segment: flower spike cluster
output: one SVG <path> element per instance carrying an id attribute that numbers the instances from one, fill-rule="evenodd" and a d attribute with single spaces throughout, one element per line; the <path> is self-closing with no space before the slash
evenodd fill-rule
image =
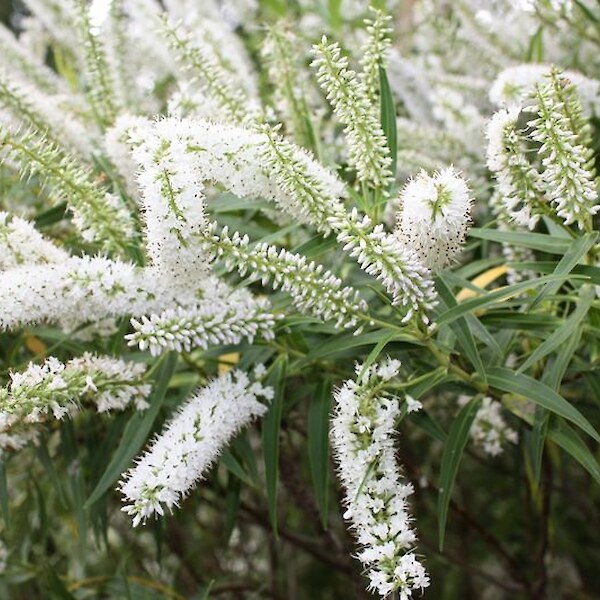
<path id="1" fill-rule="evenodd" d="M 593 152 L 591 148 L 591 133 L 582 113 L 582 107 L 573 84 L 553 68 L 543 84 L 536 85 L 534 95 L 534 104 L 526 109 L 538 115 L 530 124 L 534 129 L 532 139 L 540 143 L 539 153 L 544 170 L 542 177 L 550 200 L 555 208 L 557 215 L 563 219 L 566 225 L 576 223 L 582 230 L 591 231 L 591 219 L 599 210 L 596 174 L 593 162 Z"/>
<path id="2" fill-rule="evenodd" d="M 270 400 L 273 396 L 272 388 L 263 386 L 257 381 L 252 382 L 247 375 L 239 371 L 231 371 L 214 380 L 193 395 L 181 408 L 160 434 L 156 437 L 148 450 L 136 460 L 136 465 L 125 474 L 120 486 L 126 504 L 122 510 L 133 517 L 133 526 L 143 523 L 153 514 L 163 516 L 165 507 L 170 510 L 180 502 L 203 477 L 229 440 L 239 431 L 253 420 L 266 412 L 267 406 L 260 402 L 259 398 Z"/>
<path id="3" fill-rule="evenodd" d="M 432 270 L 438 270 L 452 263 L 462 250 L 471 220 L 470 216 L 472 200 L 471 193 L 465 180 L 451 166 L 430 176 L 424 171 L 408 182 L 400 194 L 399 203 L 400 207 L 397 216 L 396 234 L 405 245 L 415 251 L 423 263 Z"/>
<path id="4" fill-rule="evenodd" d="M 361 549 L 357 556 L 366 567 L 371 589 L 383 598 L 396 591 L 404 599 L 410 598 L 414 592 L 429 586 L 429 578 L 414 552 L 415 536 L 408 511 L 407 499 L 413 491 L 412 484 L 403 482 L 394 454 L 394 429 L 400 414 L 400 407 L 397 398 L 387 396 L 382 389 L 382 384 L 397 375 L 400 365 L 399 361 L 389 360 L 366 370 L 359 381 L 348 380 L 335 393 L 336 408 L 332 422 L 331 439 L 340 478 L 345 489 L 346 519 L 350 520 Z"/>
<path id="5" fill-rule="evenodd" d="M 335 43 L 330 44 L 324 35 L 321 42 L 313 47 L 314 60 L 312 64 L 317 70 L 317 78 L 341 123 L 344 125 L 349 153 L 349 162 L 356 168 L 359 181 L 363 181 L 377 188 L 385 189 L 392 177 L 389 169 L 391 162 L 386 139 L 381 127 L 375 108 L 370 101 L 365 87 L 355 72 L 349 69 L 347 57 L 343 56 L 339 44 Z"/>

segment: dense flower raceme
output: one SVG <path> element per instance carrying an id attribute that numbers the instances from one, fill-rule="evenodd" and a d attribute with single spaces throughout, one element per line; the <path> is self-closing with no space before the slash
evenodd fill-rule
<path id="1" fill-rule="evenodd" d="M 577 87 L 556 70 L 551 70 L 540 83 L 535 83 L 531 96 L 534 101 L 526 106 L 512 105 L 497 112 L 490 120 L 487 130 L 488 143 L 487 156 L 488 167 L 496 176 L 498 193 L 506 214 L 518 225 L 533 229 L 550 202 L 566 225 L 575 223 L 583 230 L 590 229 L 592 216 L 598 212 L 596 175 L 592 159 L 590 127 L 583 110 Z M 537 155 L 540 161 L 539 168 L 534 161 L 535 157 L 527 146 L 538 143 Z M 520 117 L 524 122 L 519 125 Z"/>
<path id="2" fill-rule="evenodd" d="M 390 166 L 391 162 L 385 136 L 381 128 L 375 107 L 369 99 L 369 94 L 364 82 L 359 80 L 357 74 L 348 67 L 348 58 L 342 55 L 341 49 L 337 43 L 329 43 L 324 36 L 320 43 L 313 48 L 314 59 L 313 65 L 317 70 L 318 81 L 326 92 L 327 97 L 340 121 L 345 127 L 350 162 L 356 169 L 359 180 L 370 183 L 374 186 L 384 188 L 391 180 Z"/>
<path id="3" fill-rule="evenodd" d="M 469 225 L 472 200 L 471 192 L 463 178 L 452 168 L 447 168 L 430 176 L 423 172 L 408 182 L 400 194 L 396 233 L 405 245 L 414 250 L 425 265 L 433 270 L 437 270 L 450 264 L 456 259 L 464 244 Z"/>
<path id="4" fill-rule="evenodd" d="M 106 356 L 94 356 L 87 353 L 64 364 L 55 358 L 49 358 L 42 365 L 30 364 L 26 370 L 20 373 L 12 373 L 9 386 L 0 389 L 0 447 L 18 449 L 28 442 L 37 438 L 38 430 L 34 425 L 44 422 L 50 417 L 61 419 L 77 410 L 84 401 L 93 402 L 99 412 L 125 409 L 130 403 L 140 410 L 147 408 L 146 399 L 150 392 L 150 385 L 142 380 L 146 366 Z"/>
<path id="5" fill-rule="evenodd" d="M 147 451 L 138 458 L 135 466 L 126 473 L 120 486 L 126 504 L 122 509 L 133 517 L 134 527 L 154 514 L 163 516 L 165 507 L 170 510 L 179 503 L 203 477 L 229 440 L 243 427 L 266 412 L 268 406 L 260 402 L 259 397 L 269 401 L 273 396 L 273 389 L 249 379 L 247 375 L 239 371 L 231 371 L 214 380 L 197 392 L 183 405 L 161 433 L 154 440 Z"/>
<path id="6" fill-rule="evenodd" d="M 227 284 L 209 274 L 185 293 L 164 281 L 153 267 L 142 268 L 123 262 L 100 257 L 67 257 L 59 263 L 28 265 L 0 272 L 0 328 L 12 329 L 27 324 L 48 322 L 60 324 L 67 332 L 88 323 L 96 323 L 106 318 L 131 316 L 141 318 L 141 322 L 135 320 L 134 324 L 138 329 L 131 342 L 151 349 L 154 353 L 166 348 L 179 348 L 206 347 L 217 340 L 221 343 L 238 343 L 244 337 L 254 338 L 259 332 L 268 339 L 272 334 L 273 319 L 267 299 L 255 299 L 245 288 L 233 292 Z M 186 328 L 193 324 L 193 331 Z"/>
<path id="7" fill-rule="evenodd" d="M 131 320 L 135 332 L 127 336 L 130 345 L 138 345 L 141 350 L 149 349 L 152 355 L 157 355 L 168 350 L 187 351 L 196 348 L 206 349 L 210 346 L 233 344 L 238 344 L 246 338 L 251 344 L 259 332 L 266 341 L 274 337 L 275 316 L 270 312 L 270 303 L 265 299 L 254 299 L 246 289 L 240 289 L 220 298 L 210 298 L 191 308 L 170 308 L 159 314 L 154 314 Z"/>
<path id="8" fill-rule="evenodd" d="M 539 204 L 544 198 L 544 187 L 539 173 L 528 160 L 525 151 L 526 137 L 519 129 L 517 122 L 522 110 L 517 105 L 507 109 L 500 109 L 489 121 L 487 129 L 488 146 L 487 153 L 487 165 L 496 177 L 499 198 L 508 217 L 513 220 L 517 225 L 533 229 L 540 218 Z"/>
<path id="9" fill-rule="evenodd" d="M 589 126 L 582 117 L 582 108 L 573 85 L 556 70 L 551 70 L 543 84 L 538 84 L 533 95 L 535 101 L 527 109 L 537 114 L 537 118 L 530 122 L 534 129 L 532 139 L 542 144 L 539 152 L 544 170 L 542 175 L 550 201 L 554 204 L 557 215 L 563 219 L 566 225 L 576 223 L 582 230 L 591 230 L 591 218 L 599 211 L 596 175 L 593 163 L 592 141 Z"/>
<path id="10" fill-rule="evenodd" d="M 400 365 L 399 361 L 390 360 L 365 370 L 357 366 L 358 381 L 348 380 L 335 393 L 335 411 L 332 422 L 331 439 L 341 481 L 345 489 L 346 518 L 350 520 L 361 549 L 357 556 L 366 567 L 371 589 L 384 597 L 396 591 L 401 599 L 412 597 L 412 592 L 427 587 L 429 580 L 423 567 L 414 554 L 415 534 L 410 523 L 412 519 L 408 512 L 407 499 L 413 490 L 411 484 L 403 482 L 394 454 L 394 431 L 400 412 L 399 398 L 389 396 L 382 391 L 382 384 L 397 375 Z M 418 404 L 411 398 L 407 402 L 407 409 L 418 409 Z"/>
<path id="11" fill-rule="evenodd" d="M 89 167 L 45 138 L 44 133 L 31 129 L 25 130 L 1 122 L 0 127 L 0 158 L 14 163 L 23 175 L 39 176 L 48 184 L 50 196 L 57 204 L 66 200 L 73 215 L 73 223 L 79 231 L 84 241 L 95 242 L 108 251 L 124 252 L 127 246 L 135 235 L 135 227 L 131 215 L 118 197 L 104 189 L 95 182 Z"/>

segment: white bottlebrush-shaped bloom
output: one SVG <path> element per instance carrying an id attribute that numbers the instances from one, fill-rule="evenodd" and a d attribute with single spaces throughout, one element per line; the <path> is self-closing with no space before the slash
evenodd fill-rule
<path id="1" fill-rule="evenodd" d="M 23 178 L 35 175 L 40 176 L 48 185 L 48 194 L 57 204 L 66 201 L 73 216 L 73 222 L 80 232 L 85 241 L 97 243 L 107 250 L 123 252 L 134 236 L 135 229 L 131 215 L 120 199 L 97 184 L 90 169 L 46 139 L 42 133 L 18 130 L 10 127 L 0 126 L 0 159 L 5 159 L 19 168 Z"/>
<path id="2" fill-rule="evenodd" d="M 97 321 L 110 317 L 147 314 L 153 311 L 165 309 L 175 303 L 178 298 L 175 290 L 164 283 L 153 269 L 142 269 L 131 264 L 99 257 L 71 257 L 58 263 L 39 265 L 27 265 L 0 272 L 0 329 L 14 329 L 25 324 L 44 323 L 60 323 L 66 330 L 71 330 L 83 324 Z"/>
<path id="3" fill-rule="evenodd" d="M 271 180 L 276 181 L 279 192 L 274 197 L 275 202 L 292 217 L 311 224 L 326 234 L 330 229 L 329 217 L 345 212 L 341 198 L 346 196 L 345 186 L 340 179 L 319 164 L 308 152 L 278 136 L 276 130 L 264 125 L 260 130 L 264 136 L 258 147 L 258 159 L 263 166 L 263 170 Z"/>
<path id="4" fill-rule="evenodd" d="M 577 223 L 579 228 L 588 231 L 592 228 L 592 217 L 599 211 L 596 174 L 594 166 L 594 154 L 591 148 L 591 136 L 589 125 L 583 117 L 581 105 L 574 86 L 557 71 L 552 69 L 543 84 L 537 84 L 533 95 L 534 103 L 526 109 L 535 113 L 537 117 L 529 123 L 533 128 L 532 139 L 542 145 L 538 151 L 544 169 L 542 176 L 548 198 L 552 202 L 558 216 L 562 218 L 566 225 Z"/>
<path id="5" fill-rule="evenodd" d="M 103 41 L 99 35 L 99 27 L 93 24 L 90 12 L 91 8 L 85 0 L 69 0 L 74 7 L 75 18 L 74 23 L 77 33 L 79 44 L 82 50 L 83 64 L 83 71 L 86 87 L 86 95 L 96 118 L 103 127 L 109 126 L 113 123 L 120 108 L 115 91 L 115 85 Z"/>
<path id="6" fill-rule="evenodd" d="M 63 250 L 47 239 L 35 228 L 33 224 L 19 217 L 11 215 L 6 212 L 0 211 L 0 272 L 24 265 L 29 265 L 49 263 L 59 263 L 65 261 L 69 256 L 67 252 Z"/>
<path id="7" fill-rule="evenodd" d="M 435 290 L 428 268 L 423 264 L 415 251 L 399 241 L 398 237 L 385 231 L 383 223 L 373 226 L 371 219 L 366 215 L 361 217 L 355 208 L 350 213 L 334 217 L 329 222 L 337 233 L 337 239 L 343 245 L 343 249 L 355 258 L 364 271 L 380 280 L 392 297 L 393 303 L 407 309 L 403 321 L 407 322 L 418 312 L 422 312 L 421 316 L 427 323 L 427 316 L 423 314 L 434 307 L 436 300 Z"/>
<path id="8" fill-rule="evenodd" d="M 551 69 L 551 65 L 545 64 L 523 64 L 509 67 L 499 73 L 489 91 L 489 100 L 498 107 L 508 107 L 512 105 L 522 105 L 533 93 L 536 85 L 544 83 L 544 79 Z M 589 117 L 600 113 L 600 81 L 589 78 L 575 71 L 567 70 L 562 73 L 562 77 L 574 84 L 581 101 L 585 115 Z"/>
<path id="9" fill-rule="evenodd" d="M 429 579 L 423 567 L 414 554 L 416 536 L 412 528 L 407 499 L 413 491 L 412 485 L 403 481 L 395 456 L 394 437 L 396 422 L 401 413 L 398 398 L 386 396 L 381 386 L 398 373 L 400 362 L 389 360 L 381 365 L 371 367 L 365 371 L 359 381 L 348 380 L 335 393 L 335 411 L 332 423 L 331 439 L 340 478 L 345 489 L 345 518 L 349 520 L 361 548 L 357 556 L 365 566 L 371 589 L 383 598 L 395 592 L 403 599 L 411 598 L 413 593 L 429 585 Z"/>
<path id="10" fill-rule="evenodd" d="M 503 205 L 505 214 L 519 226 L 533 229 L 540 218 L 540 203 L 545 201 L 542 177 L 526 157 L 526 135 L 519 129 L 518 121 L 521 110 L 519 106 L 513 106 L 507 109 L 501 109 L 494 114 L 487 126 L 487 167 L 493 172 L 497 182 L 498 198 Z"/>
<path id="11" fill-rule="evenodd" d="M 259 335 L 268 340 L 274 337 L 273 329 L 275 324 L 275 317 L 270 311 L 270 304 L 267 299 L 253 298 L 244 288 L 227 294 L 223 293 L 220 298 L 209 298 L 192 307 L 186 308 L 169 309 L 159 314 L 153 314 L 148 317 L 144 316 L 140 319 L 132 319 L 134 332 L 126 337 L 131 345 L 138 345 L 141 350 L 149 349 L 152 356 L 171 350 L 187 352 L 195 348 L 207 349 L 209 346 L 218 345 L 239 344 L 243 339 L 247 339 L 252 343 L 255 337 Z"/>
<path id="12" fill-rule="evenodd" d="M 479 447 L 486 453 L 493 457 L 499 455 L 504 451 L 504 447 L 509 443 L 515 444 L 518 440 L 518 433 L 507 424 L 502 414 L 502 406 L 500 402 L 496 401 L 489 397 L 484 397 L 477 411 L 470 429 L 470 434 L 475 445 Z M 471 397 L 461 395 L 458 399 L 459 406 L 463 406 L 471 400 Z"/>
<path id="13" fill-rule="evenodd" d="M 407 307 L 406 320 L 410 319 L 415 311 L 428 310 L 433 304 L 435 295 L 429 274 L 414 252 L 405 248 L 391 235 L 385 232 L 382 224 L 373 225 L 371 219 L 366 215 L 361 217 L 355 209 L 348 214 L 338 198 L 344 194 L 341 182 L 320 166 L 307 154 L 265 129 L 268 142 L 261 145 L 260 155 L 268 168 L 265 172 L 277 184 L 276 189 L 285 193 L 282 199 L 277 193 L 273 198 L 289 214 L 310 222 L 323 232 L 334 231 L 344 250 L 354 257 L 364 271 L 378 278 L 393 297 L 394 303 Z"/>
<path id="14" fill-rule="evenodd" d="M 438 270 L 452 263 L 461 251 L 471 222 L 471 214 L 472 197 L 467 182 L 450 166 L 432 175 L 422 172 L 407 183 L 400 193 L 397 221 L 396 234 L 405 245 L 416 253 L 425 265 L 433 270 Z"/>
<path id="15" fill-rule="evenodd" d="M 44 422 L 50 417 L 61 419 L 77 410 L 85 400 L 94 403 L 98 411 L 122 410 L 132 403 L 140 410 L 146 409 L 151 386 L 143 380 L 145 369 L 144 365 L 106 356 L 95 356 L 87 353 L 64 364 L 52 356 L 41 365 L 31 363 L 24 372 L 10 374 L 11 380 L 7 387 L 0 388 L 0 447 L 17 449 L 37 437 L 37 429 L 31 425 Z"/>
<path id="16" fill-rule="evenodd" d="M 358 179 L 377 188 L 385 188 L 393 177 L 389 170 L 391 162 L 387 142 L 378 118 L 378 106 L 371 103 L 365 86 L 354 71 L 348 68 L 348 60 L 342 53 L 338 43 L 329 44 L 325 35 L 319 44 L 313 47 L 314 60 L 312 64 L 317 70 L 317 77 L 340 122 L 344 125 L 348 150 L 348 159 L 351 165 L 356 168 Z"/>
<path id="17" fill-rule="evenodd" d="M 146 452 L 138 458 L 134 467 L 124 474 L 120 487 L 125 503 L 123 510 L 133 517 L 134 527 L 154 514 L 163 516 L 165 508 L 171 511 L 198 483 L 232 437 L 253 420 L 266 412 L 267 406 L 259 401 L 261 397 L 269 401 L 273 396 L 273 389 L 251 380 L 245 373 L 235 370 L 215 379 L 188 399 L 163 430 L 154 440 Z"/>
<path id="18" fill-rule="evenodd" d="M 310 108 L 307 101 L 308 81 L 307 72 L 303 69 L 304 49 L 302 43 L 294 34 L 290 24 L 284 21 L 279 21 L 274 25 L 269 27 L 261 48 L 261 53 L 273 90 L 270 98 L 279 117 L 285 125 L 286 134 L 293 136 L 301 146 L 308 147 L 314 144 L 314 133 L 311 129 L 310 122 Z"/>
<path id="19" fill-rule="evenodd" d="M 390 36 L 392 32 L 390 24 L 392 20 L 391 16 L 378 9 L 370 8 L 373 14 L 372 18 L 365 19 L 366 31 L 368 35 L 367 40 L 361 48 L 361 55 L 360 63 L 362 67 L 362 71 L 359 76 L 364 85 L 367 96 L 374 103 L 378 102 L 379 98 L 379 69 L 387 66 L 387 55 L 391 45 L 391 41 Z"/>

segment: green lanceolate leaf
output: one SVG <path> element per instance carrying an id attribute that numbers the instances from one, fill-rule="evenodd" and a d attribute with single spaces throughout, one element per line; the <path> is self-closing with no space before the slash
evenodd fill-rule
<path id="1" fill-rule="evenodd" d="M 564 276 L 547 276 L 522 282 L 495 290 L 474 298 L 466 300 L 442 313 L 436 320 L 437 325 L 447 324 L 474 310 L 482 308 L 504 300 L 508 298 L 532 289 L 551 281 L 564 281 Z"/>
<path id="2" fill-rule="evenodd" d="M 331 382 L 325 378 L 318 386 L 308 408 L 308 450 L 311 478 L 323 527 L 327 530 L 328 522 L 329 469 L 329 429 L 332 389 Z"/>
<path id="3" fill-rule="evenodd" d="M 485 369 L 472 332 L 465 317 L 458 318 L 450 325 L 455 335 L 467 358 L 485 381 Z M 441 276 L 436 279 L 436 284 L 441 300 L 447 309 L 458 306 L 456 300 L 452 292 Z"/>
<path id="4" fill-rule="evenodd" d="M 595 244 L 598 233 L 593 233 L 574 240 L 564 254 L 558 263 L 553 273 L 556 277 L 564 276 L 570 273 Z M 559 278 L 559 280 L 547 283 L 540 291 L 538 295 L 532 303 L 530 308 L 533 308 L 545 297 L 554 293 L 559 289 L 561 282 Z"/>
<path id="5" fill-rule="evenodd" d="M 548 430 L 548 437 L 570 455 L 586 469 L 598 484 L 600 484 L 600 466 L 597 460 L 589 449 L 573 429 L 563 421 L 559 419 L 551 419 Z"/>
<path id="6" fill-rule="evenodd" d="M 587 314 L 590 307 L 595 297 L 595 290 L 593 286 L 589 285 L 585 285 L 581 287 L 579 295 L 579 302 L 576 309 L 561 326 L 557 329 L 539 346 L 535 350 L 516 372 L 522 373 L 537 362 L 547 356 L 558 348 L 567 341 L 569 337 L 573 334 Z"/>
<path id="7" fill-rule="evenodd" d="M 437 508 L 438 520 L 439 549 L 443 551 L 448 510 L 455 480 L 458 470 L 469 436 L 470 429 L 480 404 L 480 397 L 475 396 L 471 401 L 462 408 L 451 426 L 444 448 L 441 464 L 438 503 Z"/>
<path id="8" fill-rule="evenodd" d="M 569 248 L 571 244 L 571 240 L 561 237 L 529 232 L 523 233 L 497 230 L 495 229 L 471 228 L 469 231 L 469 236 L 477 238 L 527 248 L 551 254 L 556 254 L 563 255 Z"/>
<path id="9" fill-rule="evenodd" d="M 528 376 L 517 373 L 509 369 L 500 367 L 494 367 L 487 370 L 487 376 L 489 385 L 502 391 L 519 395 L 525 397 L 553 413 L 562 417 L 578 426 L 595 440 L 600 442 L 600 437 L 588 420 L 570 403 L 548 386 Z"/>
<path id="10" fill-rule="evenodd" d="M 275 393 L 271 406 L 262 423 L 262 431 L 263 453 L 265 469 L 266 489 L 270 522 L 275 536 L 278 536 L 278 520 L 277 505 L 279 474 L 279 462 L 280 434 L 284 395 L 285 378 L 287 369 L 287 358 L 282 355 L 277 360 L 272 369 L 268 383 L 274 387 Z"/>
<path id="11" fill-rule="evenodd" d="M 385 68 L 379 66 L 379 73 L 380 95 L 380 117 L 382 129 L 386 138 L 391 160 L 389 169 L 393 178 L 395 177 L 397 160 L 397 149 L 398 145 L 397 136 L 396 107 Z"/>

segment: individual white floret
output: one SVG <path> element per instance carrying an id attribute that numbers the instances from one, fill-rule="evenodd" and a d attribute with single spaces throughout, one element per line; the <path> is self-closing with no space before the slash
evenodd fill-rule
<path id="1" fill-rule="evenodd" d="M 466 181 L 450 166 L 430 176 L 424 171 L 408 182 L 400 194 L 397 220 L 396 235 L 406 246 L 414 251 L 428 268 L 438 270 L 452 263 L 461 252 L 471 220 L 472 197 Z"/>
<path id="2" fill-rule="evenodd" d="M 134 526 L 144 522 L 152 515 L 163 516 L 165 508 L 171 512 L 205 476 L 206 472 L 219 455 L 223 448 L 234 435 L 253 420 L 266 412 L 267 406 L 259 401 L 260 397 L 269 400 L 273 395 L 273 390 L 249 379 L 247 375 L 236 370 L 215 379 L 188 399 L 163 430 L 154 440 L 146 452 L 137 459 L 135 466 L 124 474 L 120 487 L 126 504 L 122 510 L 133 517 Z"/>

